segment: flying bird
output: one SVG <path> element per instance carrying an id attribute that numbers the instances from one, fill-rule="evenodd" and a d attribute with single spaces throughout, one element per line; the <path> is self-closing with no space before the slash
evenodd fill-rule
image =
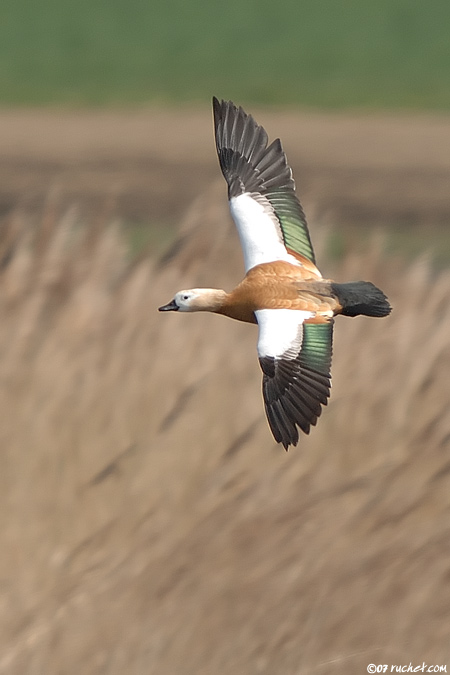
<path id="1" fill-rule="evenodd" d="M 390 313 L 391 307 L 384 293 L 370 282 L 363 281 L 340 283 L 323 278 L 317 267 L 305 216 L 296 194 L 292 173 L 279 138 L 269 145 L 267 132 L 249 115 L 230 101 L 220 101 L 213 97 L 213 108 L 216 145 L 220 167 L 228 185 L 229 206 L 239 234 L 245 265 L 245 277 L 231 293 L 217 289 L 198 288 L 178 291 L 171 302 L 159 308 L 160 311 L 210 311 L 245 322 L 258 324 L 259 331 L 257 349 L 263 376 L 262 388 L 267 419 L 274 438 L 287 449 L 299 441 L 299 429 L 307 434 L 316 422 L 330 395 L 333 324 L 335 315 L 384 317 Z"/>

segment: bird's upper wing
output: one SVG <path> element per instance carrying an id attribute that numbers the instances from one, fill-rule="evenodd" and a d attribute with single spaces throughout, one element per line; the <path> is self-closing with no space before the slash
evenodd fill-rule
<path id="1" fill-rule="evenodd" d="M 278 260 L 286 260 L 298 264 L 302 256 L 314 264 L 315 258 L 304 213 L 295 193 L 295 183 L 279 138 L 268 145 L 268 137 L 264 128 L 256 124 L 252 116 L 245 113 L 241 107 L 237 108 L 231 101 L 219 101 L 214 97 L 213 103 L 216 145 L 221 169 L 228 184 L 230 209 L 238 230 L 243 250 L 246 271 L 258 264 Z"/>
<path id="2" fill-rule="evenodd" d="M 311 425 L 315 425 L 330 394 L 333 320 L 322 323 L 307 322 L 313 318 L 313 314 L 305 311 L 284 309 L 262 309 L 255 312 L 259 327 L 258 350 L 259 359 L 263 374 L 263 393 L 266 412 L 269 424 L 276 441 L 281 442 L 286 449 L 291 445 L 296 445 L 299 438 L 297 426 L 308 435 Z"/>

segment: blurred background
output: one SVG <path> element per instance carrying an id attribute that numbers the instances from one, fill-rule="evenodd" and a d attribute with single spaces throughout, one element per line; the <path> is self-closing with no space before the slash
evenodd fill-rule
<path id="1" fill-rule="evenodd" d="M 0 6 L 0 526 L 0 674 L 255 674 L 363 673 L 369 664 L 450 666 L 448 623 L 450 616 L 450 342 L 450 5 L 442 0 L 423 3 L 404 0 L 367 0 L 183 2 L 6 0 Z M 264 417 L 254 328 L 213 316 L 162 316 L 155 311 L 181 288 L 203 285 L 230 288 L 243 277 L 242 259 L 214 149 L 211 96 L 233 99 L 256 117 L 272 138 L 280 136 L 291 163 L 322 273 L 339 281 L 368 278 L 386 291 L 395 310 L 388 319 L 344 319 L 336 321 L 332 397 L 316 428 L 287 454 L 274 443 Z"/>

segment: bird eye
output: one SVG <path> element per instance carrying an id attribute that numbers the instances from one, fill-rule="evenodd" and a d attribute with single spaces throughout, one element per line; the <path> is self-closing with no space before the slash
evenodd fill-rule
<path id="1" fill-rule="evenodd" d="M 189 299 L 189 295 L 185 294 L 185 296 L 184 294 L 182 298 L 183 300 L 187 300 Z"/>

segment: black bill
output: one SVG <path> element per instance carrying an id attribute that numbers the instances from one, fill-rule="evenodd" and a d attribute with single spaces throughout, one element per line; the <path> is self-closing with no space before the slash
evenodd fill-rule
<path id="1" fill-rule="evenodd" d="M 161 311 L 177 311 L 179 308 L 174 299 L 171 302 L 165 305 L 158 308 L 160 312 Z"/>

